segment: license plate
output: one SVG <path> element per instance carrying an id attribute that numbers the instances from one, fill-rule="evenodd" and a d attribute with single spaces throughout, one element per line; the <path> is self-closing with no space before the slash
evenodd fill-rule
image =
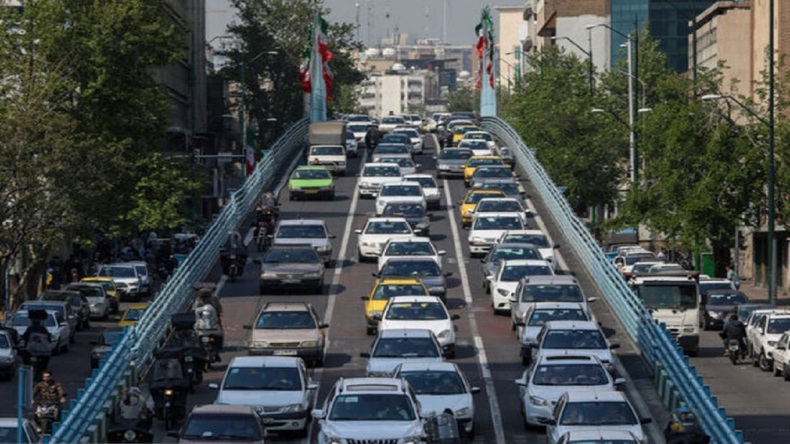
<path id="1" fill-rule="evenodd" d="M 275 350 L 273 354 L 275 355 L 284 356 L 292 356 L 297 354 L 296 350 Z"/>
<path id="2" fill-rule="evenodd" d="M 739 346 L 737 345 L 730 345 L 728 349 L 733 351 L 738 350 Z"/>
<path id="3" fill-rule="evenodd" d="M 301 280 L 297 279 L 283 279 L 282 282 L 284 284 L 297 284 L 301 282 Z"/>
<path id="4" fill-rule="evenodd" d="M 318 190 L 307 190 L 303 192 L 306 194 L 317 194 L 318 192 Z"/>

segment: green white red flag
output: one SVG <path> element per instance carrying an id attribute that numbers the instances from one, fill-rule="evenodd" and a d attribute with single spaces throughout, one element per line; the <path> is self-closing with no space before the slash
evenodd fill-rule
<path id="1" fill-rule="evenodd" d="M 312 93 L 313 72 L 316 67 L 313 63 L 320 63 L 321 75 L 325 83 L 327 100 L 332 100 L 333 94 L 333 75 L 329 63 L 333 57 L 333 53 L 329 50 L 328 39 L 328 22 L 317 14 L 316 21 L 311 28 L 311 42 L 310 47 L 303 52 L 303 58 L 300 70 L 300 81 L 303 92 Z"/>
<path id="2" fill-rule="evenodd" d="M 492 89 L 494 86 L 494 72 L 493 68 L 494 54 L 493 44 L 494 40 L 493 35 L 493 22 L 491 18 L 489 9 L 485 7 L 482 12 L 481 20 L 475 28 L 475 32 L 478 37 L 476 48 L 479 63 L 476 77 L 478 90 L 482 90 L 483 81 L 487 80 Z"/>

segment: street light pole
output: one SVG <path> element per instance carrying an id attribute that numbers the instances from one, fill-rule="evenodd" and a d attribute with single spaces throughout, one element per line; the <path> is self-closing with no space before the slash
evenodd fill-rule
<path id="1" fill-rule="evenodd" d="M 239 114 L 242 152 L 245 156 L 242 168 L 242 178 L 246 178 L 247 160 L 247 145 L 245 129 L 246 90 L 246 63 L 252 63 L 263 55 L 276 55 L 277 51 L 262 51 L 247 62 L 245 62 L 245 56 L 246 52 L 242 48 L 241 55 L 241 82 L 240 86 L 241 92 L 241 105 L 239 110 Z"/>
<path id="2" fill-rule="evenodd" d="M 569 37 L 565 36 L 552 36 L 551 39 L 552 41 L 565 40 L 572 44 L 584 54 L 588 57 L 588 78 L 589 82 L 590 94 L 592 95 L 594 91 L 593 69 L 592 54 L 592 47 L 590 42 L 589 47 L 590 47 L 589 51 L 582 48 L 582 47 Z"/>

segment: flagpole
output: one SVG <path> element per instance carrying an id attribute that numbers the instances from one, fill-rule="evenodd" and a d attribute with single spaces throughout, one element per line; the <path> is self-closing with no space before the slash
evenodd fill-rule
<path id="1" fill-rule="evenodd" d="M 327 121 L 326 98 L 326 87 L 323 75 L 323 60 L 318 48 L 319 44 L 318 37 L 322 30 L 322 26 L 320 14 L 316 13 L 314 19 L 312 34 L 311 49 L 310 74 L 311 85 L 310 110 L 311 121 Z"/>
<path id="2" fill-rule="evenodd" d="M 485 7 L 482 12 L 481 25 L 482 23 L 482 30 L 481 38 L 483 38 L 483 53 L 478 55 L 482 58 L 480 77 L 481 77 L 481 90 L 480 115 L 484 117 L 489 116 L 496 116 L 497 112 L 496 96 L 494 88 L 492 84 L 493 74 L 493 57 L 495 49 L 493 45 L 493 28 L 490 16 L 490 11 L 488 7 Z"/>

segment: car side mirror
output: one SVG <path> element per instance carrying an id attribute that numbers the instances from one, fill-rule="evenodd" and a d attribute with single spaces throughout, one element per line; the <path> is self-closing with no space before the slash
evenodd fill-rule
<path id="1" fill-rule="evenodd" d="M 470 393 L 473 394 L 477 394 L 481 392 L 481 389 L 478 387 L 471 387 L 470 389 Z"/>
<path id="2" fill-rule="evenodd" d="M 551 247 L 554 249 L 558 249 L 560 248 L 560 244 L 555 244 Z"/>
<path id="3" fill-rule="evenodd" d="M 361 296 L 361 298 L 360 299 L 364 301 L 366 301 L 370 300 L 370 297 L 368 296 Z"/>
<path id="4" fill-rule="evenodd" d="M 375 272 L 371 273 L 372 276 L 376 278 L 380 277 L 379 276 L 379 273 Z"/>
<path id="5" fill-rule="evenodd" d="M 509 300 L 510 303 L 516 303 L 517 301 L 516 297 L 514 296 L 516 295 L 514 295 L 510 297 Z"/>
<path id="6" fill-rule="evenodd" d="M 354 232 L 356 234 L 362 234 L 362 229 L 355 229 Z"/>
<path id="7" fill-rule="evenodd" d="M 587 302 L 591 302 L 589 303 L 595 302 L 597 301 L 597 297 L 591 297 L 587 299 Z"/>
<path id="8" fill-rule="evenodd" d="M 437 156 L 433 155 L 435 156 L 432 156 L 433 161 L 434 160 L 437 160 Z"/>
<path id="9" fill-rule="evenodd" d="M 640 418 L 640 424 L 645 425 L 645 424 L 649 424 L 653 422 L 652 418 Z"/>
<path id="10" fill-rule="evenodd" d="M 784 346 L 777 346 L 776 349 L 779 350 L 786 350 L 786 347 Z"/>
<path id="11" fill-rule="evenodd" d="M 443 184 L 439 184 L 437 187 L 438 189 L 442 189 L 444 188 Z"/>
<path id="12" fill-rule="evenodd" d="M 618 349 L 622 346 L 618 343 L 612 343 L 614 344 L 610 344 L 609 349 L 611 350 Z"/>
<path id="13" fill-rule="evenodd" d="M 370 353 L 368 352 L 362 352 L 361 354 L 360 352 L 360 357 L 365 358 L 370 358 Z"/>
<path id="14" fill-rule="evenodd" d="M 514 381 L 516 385 L 526 387 L 528 384 L 528 379 L 529 378 L 525 377 L 523 378 L 522 378 L 514 380 Z"/>
<path id="15" fill-rule="evenodd" d="M 320 323 L 322 324 L 318 324 L 318 328 L 320 329 L 324 329 L 329 327 L 329 324 L 325 323 Z"/>
<path id="16" fill-rule="evenodd" d="M 447 254 L 447 251 L 443 250 L 439 250 L 437 253 L 438 256 L 443 256 Z"/>
<path id="17" fill-rule="evenodd" d="M 323 410 L 319 409 L 313 409 L 311 412 L 312 417 L 316 419 L 322 419 L 324 418 L 324 414 Z"/>
<path id="18" fill-rule="evenodd" d="M 244 324 L 246 325 L 243 325 L 243 329 L 247 330 L 251 330 L 252 329 L 252 325 L 248 324 Z"/>
<path id="19" fill-rule="evenodd" d="M 68 326 L 68 322 L 61 322 L 59 326 L 61 327 L 65 327 Z"/>
<path id="20" fill-rule="evenodd" d="M 208 387 L 215 390 L 219 389 L 219 385 L 216 383 L 210 383 L 209 382 Z"/>
<path id="21" fill-rule="evenodd" d="M 624 378 L 617 378 L 614 380 L 614 384 L 615 386 L 619 385 L 622 385 L 626 383 L 626 379 Z"/>
<path id="22" fill-rule="evenodd" d="M 553 426 L 557 424 L 557 422 L 555 419 L 551 418 L 539 418 L 538 421 L 539 422 L 544 425 L 549 425 Z"/>
<path id="23" fill-rule="evenodd" d="M 461 316 L 459 314 L 455 314 L 451 316 L 451 320 L 457 320 L 461 319 Z"/>
<path id="24" fill-rule="evenodd" d="M 328 235 L 328 238 L 331 239 L 335 239 L 336 237 L 336 235 L 335 234 L 332 234 Z"/>

